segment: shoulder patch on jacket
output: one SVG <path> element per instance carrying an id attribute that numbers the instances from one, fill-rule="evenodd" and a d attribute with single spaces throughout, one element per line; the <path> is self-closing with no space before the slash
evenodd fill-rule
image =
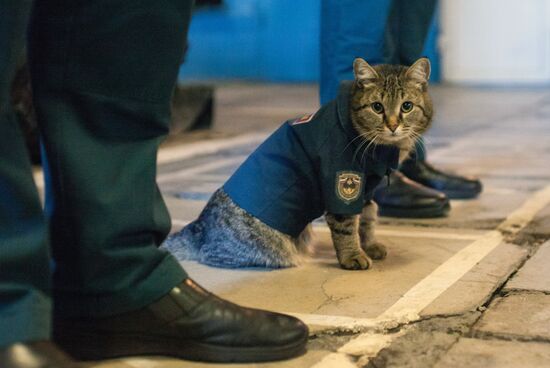
<path id="1" fill-rule="evenodd" d="M 298 118 L 291 122 L 291 125 L 296 125 L 308 123 L 312 120 L 315 114 L 316 113 L 308 113 L 310 114 L 306 114 L 299 118 Z"/>

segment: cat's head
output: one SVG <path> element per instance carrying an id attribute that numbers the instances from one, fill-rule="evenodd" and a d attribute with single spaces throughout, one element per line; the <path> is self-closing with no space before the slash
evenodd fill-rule
<path id="1" fill-rule="evenodd" d="M 375 144 L 394 145 L 404 150 L 410 150 L 415 142 L 430 126 L 433 112 L 432 103 L 427 88 L 430 71 L 430 61 L 426 58 L 420 58 L 410 67 L 395 65 L 380 65 L 372 67 L 364 59 L 356 58 L 353 65 L 354 69 L 355 81 L 351 94 L 351 114 L 354 127 L 364 139 Z"/>

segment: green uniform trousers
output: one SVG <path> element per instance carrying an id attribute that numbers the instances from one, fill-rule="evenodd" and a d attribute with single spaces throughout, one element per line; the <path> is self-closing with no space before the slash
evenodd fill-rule
<path id="1" fill-rule="evenodd" d="M 32 6 L 30 1 L 0 0 L 0 154 L 0 346 L 15 342 L 49 338 L 51 310 L 63 316 L 107 316 L 137 309 L 155 301 L 188 276 L 174 258 L 158 248 L 170 229 L 170 218 L 155 181 L 157 148 L 169 129 L 170 99 L 185 46 L 192 1 L 172 0 L 36 0 Z M 27 49 L 34 93 L 34 101 L 45 153 L 46 205 L 43 212 L 33 181 L 23 139 L 9 106 L 10 79 L 23 49 L 25 29 L 29 12 Z"/>

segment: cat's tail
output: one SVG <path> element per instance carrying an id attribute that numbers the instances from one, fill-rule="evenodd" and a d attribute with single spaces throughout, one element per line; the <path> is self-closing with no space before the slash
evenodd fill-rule
<path id="1" fill-rule="evenodd" d="M 176 233 L 169 236 L 160 247 L 167 250 L 175 256 L 179 260 L 199 260 L 199 253 L 203 243 L 204 229 L 204 224 L 200 218 L 183 227 L 183 229 Z"/>

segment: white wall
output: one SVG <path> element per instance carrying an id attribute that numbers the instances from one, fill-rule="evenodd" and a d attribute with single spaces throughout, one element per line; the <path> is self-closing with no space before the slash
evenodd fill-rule
<path id="1" fill-rule="evenodd" d="M 443 80 L 452 82 L 490 84 L 550 84 L 550 0 L 441 0 L 441 26 L 440 45 Z"/>

